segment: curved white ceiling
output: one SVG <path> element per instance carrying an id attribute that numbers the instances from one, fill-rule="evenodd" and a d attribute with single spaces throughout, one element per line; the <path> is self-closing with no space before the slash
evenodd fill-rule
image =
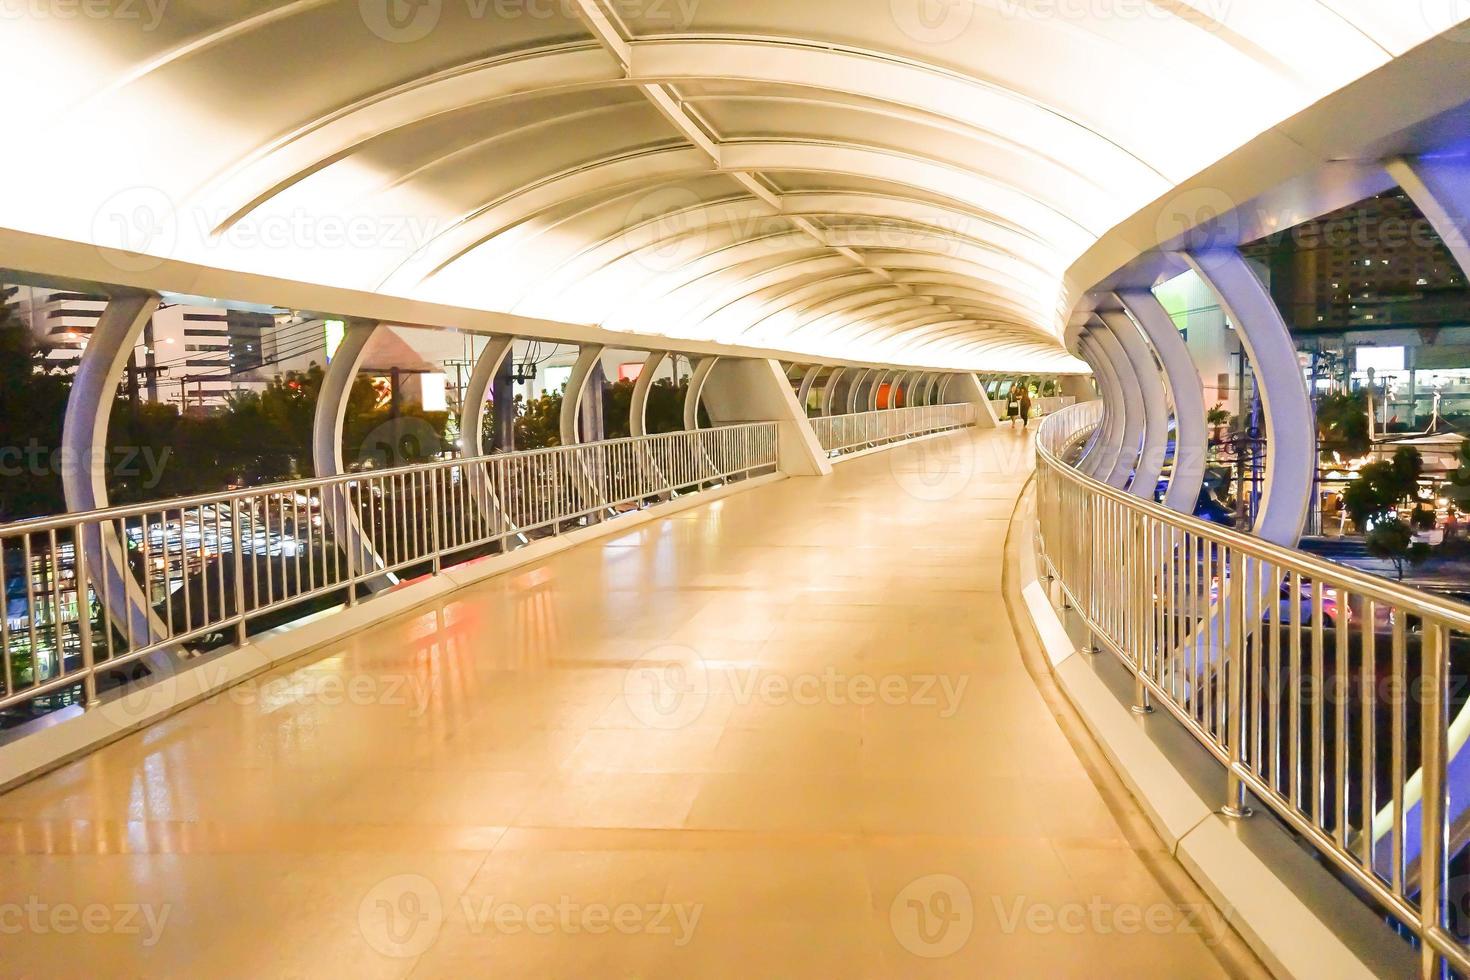
<path id="1" fill-rule="evenodd" d="M 0 226 L 267 276 L 659 336 L 731 343 L 825 357 L 986 370 L 1076 368 L 1060 345 L 1066 268 L 1113 226 L 1282 120 L 1450 26 L 1411 3 L 1358 0 L 307 0 L 272 5 L 244 0 L 185 6 L 142 1 L 94 19 L 87 5 L 30 5 L 0 29 L 0 79 L 10 93 L 10 150 L 0 158 Z"/>

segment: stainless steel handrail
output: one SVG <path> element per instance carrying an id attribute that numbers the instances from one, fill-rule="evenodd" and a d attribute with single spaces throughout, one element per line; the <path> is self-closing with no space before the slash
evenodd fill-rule
<path id="1" fill-rule="evenodd" d="M 151 670 L 168 668 L 190 646 L 244 643 L 250 626 L 313 600 L 355 603 L 361 588 L 377 589 L 400 573 L 431 574 L 454 562 L 521 546 L 537 535 L 558 534 L 566 527 L 777 468 L 779 427 L 762 422 L 471 458 L 458 458 L 0 524 L 0 565 L 5 615 L 0 620 L 0 709 L 51 697 L 67 700 L 80 688 L 79 704 L 90 707 L 99 700 L 99 677 L 148 657 Z M 78 561 L 79 543 L 84 544 L 93 561 Z"/>
<path id="2" fill-rule="evenodd" d="M 1042 423 L 1037 438 L 1036 507 L 1038 548 L 1043 566 L 1090 631 L 1133 674 L 1135 711 L 1162 705 L 1225 766 L 1228 784 L 1223 813 L 1243 815 L 1248 790 L 1416 935 L 1434 976 L 1444 960 L 1461 972 L 1470 970 L 1465 921 L 1450 921 L 1448 902 L 1464 899 L 1462 883 L 1449 877 L 1449 860 L 1470 835 L 1470 724 L 1463 694 L 1448 681 L 1470 670 L 1470 607 L 1163 508 L 1088 477 L 1066 461 L 1066 455 L 1099 424 L 1097 402 L 1065 408 Z"/>
<path id="3" fill-rule="evenodd" d="M 966 403 L 889 409 L 814 418 L 810 420 L 820 445 L 831 455 L 838 456 L 895 441 L 972 425 L 976 419 L 976 406 Z"/>

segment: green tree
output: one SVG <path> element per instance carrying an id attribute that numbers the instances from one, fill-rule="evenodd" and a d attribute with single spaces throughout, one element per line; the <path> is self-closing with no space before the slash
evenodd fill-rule
<path id="1" fill-rule="evenodd" d="M 8 521 L 65 510 L 59 471 L 53 464 L 55 450 L 61 445 L 61 429 L 71 382 L 64 375 L 46 369 L 43 352 L 37 347 L 28 328 L 7 309 L 0 306 L 0 455 L 0 520 Z"/>
<path id="2" fill-rule="evenodd" d="M 1430 548 L 1426 543 L 1413 541 L 1414 530 L 1398 516 L 1379 520 L 1367 535 L 1366 544 L 1369 554 L 1394 562 L 1397 580 L 1402 580 L 1406 564 L 1417 564 L 1429 558 Z"/>
<path id="3" fill-rule="evenodd" d="M 1318 399 L 1316 411 L 1320 445 L 1323 461 L 1330 461 L 1334 451 L 1346 456 L 1361 456 L 1371 448 L 1367 412 L 1367 391 L 1360 389 L 1353 392 L 1339 392 L 1323 395 Z"/>
<path id="4" fill-rule="evenodd" d="M 1422 459 L 1418 451 L 1411 447 L 1400 447 L 1390 460 L 1381 460 L 1365 465 L 1343 493 L 1344 505 L 1351 519 L 1360 529 L 1369 530 L 1369 525 L 1396 518 L 1399 506 L 1406 502 L 1419 502 L 1419 480 L 1422 473 Z M 1423 521 L 1417 514 L 1423 508 L 1416 508 L 1416 521 Z"/>

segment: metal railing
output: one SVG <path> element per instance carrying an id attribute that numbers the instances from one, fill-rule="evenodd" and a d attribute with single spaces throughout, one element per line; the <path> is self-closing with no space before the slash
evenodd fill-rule
<path id="1" fill-rule="evenodd" d="M 1088 478 L 1064 460 L 1099 423 L 1101 403 L 1089 402 L 1063 410 L 1042 423 L 1037 439 L 1037 532 L 1041 563 L 1100 645 L 1112 652 L 1133 675 L 1136 712 L 1162 705 L 1227 769 L 1226 815 L 1244 815 L 1248 790 L 1415 936 L 1426 959 L 1426 975 L 1441 975 L 1445 961 L 1458 972 L 1470 971 L 1470 926 L 1460 912 L 1470 888 L 1464 845 L 1470 834 L 1470 752 L 1461 752 L 1470 732 L 1464 681 L 1470 676 L 1470 607 L 1182 515 Z"/>
<path id="2" fill-rule="evenodd" d="M 357 602 L 360 586 L 375 591 L 399 573 L 434 574 L 444 565 L 511 548 L 583 521 L 597 520 L 721 482 L 776 471 L 778 427 L 775 423 L 754 423 L 362 472 L 0 525 L 5 614 L 0 624 L 0 710 L 27 703 L 35 714 L 71 703 L 96 704 L 100 682 L 119 683 L 145 658 L 243 642 L 251 628 L 270 628 L 310 611 L 310 606 Z M 95 561 L 77 561 L 79 541 Z M 36 707 L 48 695 L 59 703 Z"/>
<path id="3" fill-rule="evenodd" d="M 971 425 L 975 422 L 975 406 L 968 404 L 947 404 L 882 410 L 814 418 L 810 420 L 820 445 L 831 455 L 842 455 L 890 442 Z"/>

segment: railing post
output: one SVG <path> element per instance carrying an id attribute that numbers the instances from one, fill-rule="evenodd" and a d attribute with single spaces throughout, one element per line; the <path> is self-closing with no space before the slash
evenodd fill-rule
<path id="1" fill-rule="evenodd" d="M 1151 596 L 1144 586 L 1146 579 L 1139 573 L 1143 568 L 1143 539 L 1144 531 L 1142 519 L 1136 512 L 1128 510 L 1128 547 L 1129 553 L 1127 567 L 1132 573 L 1128 578 L 1130 585 L 1130 600 L 1127 606 L 1127 621 L 1121 631 L 1131 649 L 1134 677 L 1133 703 L 1129 709 L 1136 715 L 1147 715 L 1153 713 L 1150 693 L 1145 683 L 1146 655 L 1145 631 L 1140 628 L 1147 607 L 1151 602 Z"/>
<path id="2" fill-rule="evenodd" d="M 437 575 L 441 572 L 442 563 L 441 552 L 442 548 L 441 537 L 441 508 L 439 488 L 439 467 L 435 466 L 429 470 L 430 482 L 431 541 L 432 559 L 432 575 Z"/>
<path id="3" fill-rule="evenodd" d="M 347 582 L 347 606 L 356 605 L 357 572 L 355 568 L 358 556 L 354 554 L 358 549 L 357 545 L 366 539 L 360 526 L 356 535 L 348 534 L 346 542 L 338 542 L 344 547 L 347 558 L 346 568 Z M 333 485 L 333 507 L 342 507 L 343 525 L 346 529 L 350 510 L 355 518 L 361 507 L 362 481 L 356 483 L 358 489 L 356 509 L 352 502 L 352 485 L 345 482 Z"/>
<path id="4" fill-rule="evenodd" d="M 1232 550 L 1227 552 L 1229 583 L 1227 608 L 1218 613 L 1227 616 L 1227 649 L 1222 652 L 1222 666 L 1226 671 L 1226 735 L 1229 757 L 1225 803 L 1221 811 L 1224 816 L 1234 819 L 1245 819 L 1253 814 L 1246 801 L 1245 788 L 1238 769 L 1244 765 L 1244 705 L 1245 589 L 1244 583 L 1248 577 L 1243 566 L 1248 560 Z"/>
<path id="5" fill-rule="evenodd" d="M 1423 844 L 1420 865 L 1420 936 L 1427 937 L 1444 929 L 1445 896 L 1442 887 L 1446 872 L 1448 849 L 1448 826 L 1445 818 L 1448 720 L 1446 688 L 1448 647 L 1445 627 L 1437 623 L 1426 622 L 1423 631 L 1423 703 L 1421 722 L 1421 746 L 1423 785 L 1421 812 Z M 1443 975 L 1440 956 L 1427 938 L 1422 938 L 1420 977 L 1424 980 L 1438 980 Z"/>
<path id="6" fill-rule="evenodd" d="M 84 531 L 81 523 L 73 527 L 73 561 L 76 579 L 79 638 L 81 649 L 83 677 L 84 708 L 90 709 L 99 703 L 95 672 L 95 655 L 92 630 L 89 576 L 82 545 Z M 10 695 L 13 678 L 7 675 L 4 679 L 5 694 Z M 56 617 L 59 623 L 61 618 L 59 609 Z M 59 566 L 59 553 L 56 557 Z"/>
<path id="7" fill-rule="evenodd" d="M 247 641 L 247 627 L 244 597 L 242 530 L 240 516 L 241 498 L 231 502 L 231 519 L 232 559 L 234 586 L 233 590 L 237 616 L 236 637 L 237 646 L 243 647 Z M 310 524 L 308 520 L 308 548 L 310 540 Z"/>

